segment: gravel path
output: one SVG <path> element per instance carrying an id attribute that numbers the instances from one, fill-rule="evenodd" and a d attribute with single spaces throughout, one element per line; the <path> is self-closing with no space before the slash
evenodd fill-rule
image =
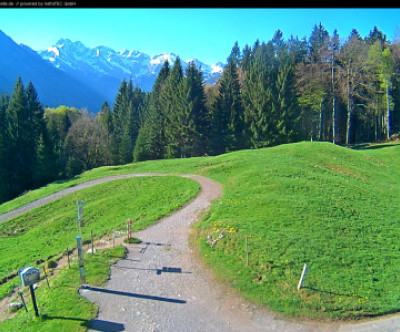
<path id="1" fill-rule="evenodd" d="M 186 176 L 199 182 L 202 189 L 201 194 L 187 206 L 168 217 L 164 218 L 158 223 L 136 234 L 144 242 L 138 245 L 128 245 L 128 257 L 120 261 L 112 267 L 110 280 L 104 289 L 89 287 L 81 290 L 81 294 L 99 305 L 99 314 L 97 319 L 93 321 L 92 331 L 186 331 L 190 332 L 203 331 L 291 331 L 399 331 L 390 319 L 386 319 L 384 324 L 378 320 L 355 324 L 327 324 L 315 322 L 301 322 L 284 319 L 272 312 L 246 301 L 233 289 L 215 280 L 212 274 L 199 260 L 188 244 L 188 238 L 190 227 L 210 205 L 212 200 L 217 199 L 222 193 L 222 189 L 218 183 L 200 176 Z"/>
<path id="2" fill-rule="evenodd" d="M 170 331 L 207 332 L 216 331 L 220 332 L 251 331 L 328 331 L 353 332 L 400 331 L 400 315 L 393 315 L 357 323 L 326 323 L 298 321 L 285 319 L 275 313 L 246 301 L 232 288 L 214 279 L 213 275 L 201 262 L 187 243 L 191 225 L 209 208 L 210 204 L 222 194 L 222 189 L 219 184 L 207 178 L 188 174 L 186 177 L 197 181 L 202 189 L 200 195 L 185 207 L 143 231 L 134 234 L 144 241 L 137 245 L 128 245 L 128 257 L 112 265 L 110 279 L 105 288 L 88 287 L 80 289 L 80 294 L 99 305 L 99 315 L 93 322 L 91 331 Z M 66 189 L 48 197 L 29 204 L 29 207 L 20 208 L 17 213 L 21 214 L 32 208 L 42 205 L 73 192 L 98 184 L 114 180 L 139 176 L 162 176 L 157 173 L 138 173 L 113 176 L 95 180 Z M 1 221 L 16 215 L 14 211 L 10 211 L 7 218 L 0 216 Z"/>

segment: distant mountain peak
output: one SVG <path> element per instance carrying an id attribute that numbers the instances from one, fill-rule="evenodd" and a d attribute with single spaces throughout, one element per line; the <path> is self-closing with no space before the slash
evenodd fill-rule
<path id="1" fill-rule="evenodd" d="M 78 41 L 73 42 L 69 39 L 62 38 L 54 45 L 43 51 L 37 53 L 44 59 L 48 61 L 58 68 L 80 79 L 89 79 L 91 84 L 106 81 L 106 77 L 112 77 L 121 81 L 124 79 L 131 79 L 141 88 L 146 91 L 150 91 L 157 75 L 166 60 L 167 60 L 172 67 L 179 55 L 172 52 L 163 53 L 151 56 L 140 51 L 125 48 L 118 52 L 109 47 L 101 45 L 94 47 L 87 47 L 82 42 Z M 210 65 L 206 64 L 195 58 L 181 62 L 184 70 L 192 60 L 198 68 L 202 70 L 205 83 L 215 83 L 222 72 L 223 64 L 221 63 Z M 115 86 L 113 86 L 113 92 L 108 93 L 110 98 L 115 96 Z M 107 89 L 105 82 L 103 88 Z"/>
<path id="2" fill-rule="evenodd" d="M 60 38 L 56 43 L 45 50 L 35 51 L 27 46 L 17 44 L 0 29 L 0 78 L 0 92 L 6 92 L 11 93 L 15 82 L 19 75 L 25 82 L 32 81 L 37 90 L 42 103 L 51 107 L 62 105 L 73 106 L 79 108 L 86 107 L 93 112 L 97 112 L 104 101 L 112 105 L 121 83 L 123 79 L 131 79 L 133 84 L 145 91 L 151 91 L 156 78 L 165 61 L 169 61 L 171 67 L 179 56 L 173 52 L 163 53 L 151 56 L 141 51 L 130 49 L 123 49 L 116 51 L 109 47 L 101 45 L 94 47 L 87 47 L 80 41 L 73 41 L 67 38 Z M 206 64 L 194 58 L 187 61 L 181 61 L 184 72 L 190 61 L 194 61 L 195 65 L 202 70 L 205 83 L 211 84 L 216 82 L 222 73 L 223 64 L 219 63 L 211 65 Z"/>
<path id="3" fill-rule="evenodd" d="M 79 108 L 87 108 L 93 112 L 97 112 L 100 108 L 102 103 L 105 99 L 105 95 L 99 92 L 91 86 L 73 77 L 58 69 L 49 58 L 45 60 L 36 52 L 27 46 L 22 44 L 18 45 L 9 37 L 4 32 L 0 31 L 0 78 L 0 93 L 12 93 L 14 85 L 18 77 L 21 77 L 24 83 L 32 82 L 36 89 L 40 100 L 43 105 L 54 107 L 61 105 L 73 106 Z M 54 50 L 48 52 L 49 56 L 55 56 Z"/>

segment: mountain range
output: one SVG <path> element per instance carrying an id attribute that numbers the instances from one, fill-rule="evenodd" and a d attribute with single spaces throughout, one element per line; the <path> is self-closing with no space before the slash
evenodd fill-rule
<path id="1" fill-rule="evenodd" d="M 43 105 L 54 107 L 61 105 L 73 106 L 77 108 L 86 108 L 91 112 L 95 113 L 100 110 L 101 104 L 105 101 L 112 105 L 119 87 L 123 79 L 131 79 L 133 84 L 145 91 L 151 91 L 154 82 L 165 60 L 173 65 L 178 56 L 173 53 L 167 53 L 151 56 L 140 51 L 124 49 L 118 52 L 106 46 L 88 47 L 78 41 L 73 42 L 68 39 L 61 39 L 46 50 L 35 51 L 25 45 L 16 43 L 0 30 L 0 93 L 12 93 L 17 77 L 20 76 L 26 85 L 30 80 L 38 91 L 39 98 Z M 180 59 L 184 70 L 192 60 L 203 73 L 204 83 L 212 84 L 216 82 L 222 73 L 224 65 L 220 63 L 208 65 L 196 59 L 184 61 Z"/>

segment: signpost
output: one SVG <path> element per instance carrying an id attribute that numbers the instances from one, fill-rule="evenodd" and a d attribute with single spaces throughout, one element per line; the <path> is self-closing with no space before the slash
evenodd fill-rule
<path id="1" fill-rule="evenodd" d="M 39 315 L 34 289 L 32 285 L 40 281 L 40 273 L 39 269 L 32 267 L 27 267 L 19 271 L 22 286 L 29 286 L 30 288 L 31 296 L 35 312 L 36 317 L 40 316 Z"/>
<path id="2" fill-rule="evenodd" d="M 79 233 L 80 237 L 82 235 L 81 232 L 81 220 L 83 217 L 83 206 L 86 205 L 86 202 L 82 201 L 78 201 L 76 202 L 77 208 L 77 213 L 78 211 L 77 217 L 77 221 Z"/>
<path id="3" fill-rule="evenodd" d="M 81 285 L 86 284 L 86 282 L 84 268 L 83 252 L 82 247 L 82 239 L 80 235 L 79 234 L 76 238 L 77 240 L 78 258 Z"/>
<path id="4" fill-rule="evenodd" d="M 86 203 L 85 201 L 78 201 L 76 202 L 77 208 L 77 213 L 78 211 L 77 218 L 77 222 L 78 226 L 79 234 L 76 238 L 77 240 L 78 260 L 79 265 L 80 277 L 81 285 L 86 284 L 85 274 L 84 269 L 84 263 L 83 256 L 82 241 L 81 222 L 83 215 L 83 206 L 87 204 Z"/>

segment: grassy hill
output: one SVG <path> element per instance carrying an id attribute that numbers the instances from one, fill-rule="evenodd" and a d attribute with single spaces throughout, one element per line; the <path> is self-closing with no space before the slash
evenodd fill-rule
<path id="1" fill-rule="evenodd" d="M 209 177 L 220 182 L 224 189 L 224 196 L 213 205 L 210 211 L 195 228 L 200 252 L 206 263 L 215 270 L 220 279 L 227 281 L 247 298 L 265 305 L 274 310 L 290 316 L 339 319 L 378 315 L 398 311 L 400 295 L 400 248 L 399 244 L 400 232 L 398 213 L 400 181 L 399 163 L 400 159 L 400 145 L 375 146 L 358 150 L 352 150 L 327 143 L 305 142 L 257 150 L 245 150 L 215 157 L 208 157 L 154 161 L 114 167 L 104 167 L 87 172 L 69 182 L 53 184 L 0 207 L 5 210 L 26 201 L 77 183 L 108 175 L 133 172 L 162 172 L 174 174 L 192 173 Z M 297 286 L 304 262 L 309 266 L 302 290 L 298 291 Z M 216 237 L 224 231 L 224 238 L 211 248 L 205 239 L 210 235 Z M 246 237 L 248 245 L 248 257 L 246 253 Z"/>

